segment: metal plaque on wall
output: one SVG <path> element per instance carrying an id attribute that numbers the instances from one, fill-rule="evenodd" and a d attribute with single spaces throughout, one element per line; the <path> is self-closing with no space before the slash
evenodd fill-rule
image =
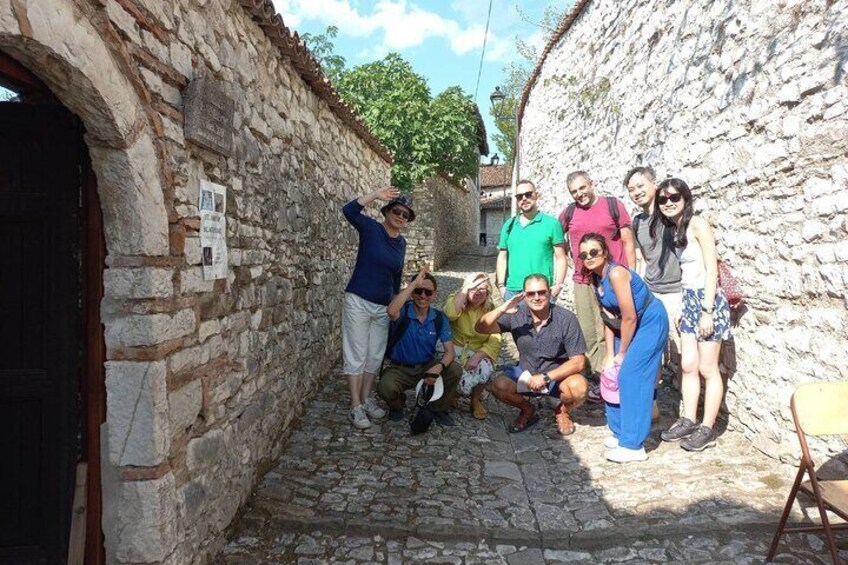
<path id="1" fill-rule="evenodd" d="M 233 122 L 235 103 L 228 91 L 226 84 L 218 80 L 202 77 L 191 81 L 184 94 L 184 132 L 185 138 L 207 149 L 226 156 L 231 156 L 233 148 Z"/>

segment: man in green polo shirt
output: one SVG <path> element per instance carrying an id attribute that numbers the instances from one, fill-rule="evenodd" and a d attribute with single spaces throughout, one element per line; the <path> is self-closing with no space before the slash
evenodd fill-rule
<path id="1" fill-rule="evenodd" d="M 562 227 L 557 219 L 538 210 L 537 203 L 539 195 L 534 184 L 528 180 L 522 180 L 517 184 L 515 197 L 520 214 L 506 221 L 501 231 L 498 245 L 499 251 L 496 274 L 498 287 L 505 300 L 522 291 L 524 280 L 529 274 L 540 273 L 546 276 L 551 287 L 552 301 L 559 295 L 567 269 L 567 261 L 564 237 Z"/>

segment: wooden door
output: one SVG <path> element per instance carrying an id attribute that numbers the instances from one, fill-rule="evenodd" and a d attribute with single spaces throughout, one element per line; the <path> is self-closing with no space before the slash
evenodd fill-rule
<path id="1" fill-rule="evenodd" d="M 77 120 L 61 106 L 0 103 L 0 458 L 0 563 L 43 564 L 65 563 L 73 488 L 73 471 L 82 449 L 79 383 L 83 353 L 81 326 L 81 246 L 80 219 L 83 142 Z"/>

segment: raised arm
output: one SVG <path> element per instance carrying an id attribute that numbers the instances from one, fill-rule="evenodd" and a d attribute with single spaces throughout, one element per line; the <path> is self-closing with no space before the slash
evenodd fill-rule
<path id="1" fill-rule="evenodd" d="M 504 315 L 507 311 L 514 310 L 525 296 L 523 291 L 501 305 L 482 316 L 475 325 L 475 331 L 481 334 L 488 334 L 501 333 L 501 329 L 497 322 L 500 317 Z"/>
<path id="2" fill-rule="evenodd" d="M 399 318 L 401 307 L 410 299 L 413 292 L 423 281 L 429 269 L 428 265 L 425 266 L 411 283 L 394 297 L 387 308 L 387 313 L 392 321 L 396 320 Z"/>
<path id="3" fill-rule="evenodd" d="M 360 224 L 363 219 L 361 212 L 364 207 L 378 199 L 387 203 L 400 195 L 400 191 L 396 188 L 391 186 L 386 188 L 364 195 L 355 200 L 352 200 L 343 207 L 343 213 L 346 218 L 354 227 L 359 228 Z"/>

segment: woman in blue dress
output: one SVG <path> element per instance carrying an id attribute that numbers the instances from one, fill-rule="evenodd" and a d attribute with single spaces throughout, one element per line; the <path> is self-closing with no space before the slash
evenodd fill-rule
<path id="1" fill-rule="evenodd" d="M 605 327 L 606 358 L 604 368 L 620 363 L 619 380 L 620 404 L 606 403 L 607 420 L 613 435 L 603 443 L 608 449 L 604 456 L 609 460 L 622 463 L 647 460 L 644 444 L 650 431 L 656 376 L 661 363 L 669 329 L 668 318 L 662 302 L 655 299 L 641 278 L 632 270 L 612 262 L 605 238 L 598 233 L 587 233 L 580 239 L 579 254 L 584 269 L 589 272 L 600 305 Z"/>

